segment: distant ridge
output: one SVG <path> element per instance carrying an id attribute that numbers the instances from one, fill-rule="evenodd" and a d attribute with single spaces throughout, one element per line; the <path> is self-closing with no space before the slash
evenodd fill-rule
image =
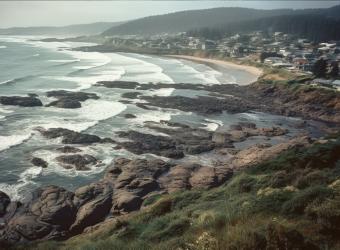
<path id="1" fill-rule="evenodd" d="M 58 27 L 49 26 L 35 27 L 16 27 L 4 29 L 0 29 L 0 35 L 42 35 L 65 36 L 86 36 L 97 35 L 110 28 L 119 25 L 126 23 L 125 20 L 121 22 L 99 22 L 87 24 L 83 24 L 73 25 Z"/>
<path id="2" fill-rule="evenodd" d="M 214 27 L 230 23 L 268 17 L 287 15 L 298 15 L 305 14 L 303 15 L 316 14 L 334 18 L 339 17 L 339 6 L 321 9 L 305 9 L 301 10 L 285 9 L 264 10 L 235 7 L 228 7 L 208 9 L 184 11 L 162 15 L 152 16 L 139 19 L 117 26 L 113 27 L 102 33 L 104 36 L 125 35 L 138 35 L 149 36 L 168 33 L 173 34 L 180 32 L 184 32 L 191 29 L 195 29 L 203 27 Z"/>

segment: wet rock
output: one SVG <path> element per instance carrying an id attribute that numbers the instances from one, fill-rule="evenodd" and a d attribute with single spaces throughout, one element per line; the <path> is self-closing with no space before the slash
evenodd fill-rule
<path id="1" fill-rule="evenodd" d="M 94 86 L 103 86 L 108 88 L 112 88 L 129 89 L 136 89 L 137 86 L 141 86 L 140 85 L 138 82 L 124 81 L 100 81 Z"/>
<path id="2" fill-rule="evenodd" d="M 54 158 L 59 162 L 63 164 L 68 164 L 67 166 L 70 164 L 75 166 L 77 171 L 87 171 L 92 169 L 87 165 L 96 165 L 99 161 L 98 159 L 90 155 L 84 154 L 86 155 L 82 155 L 77 154 L 73 155 L 65 155 Z"/>
<path id="3" fill-rule="evenodd" d="M 124 98 L 135 99 L 139 96 L 143 94 L 139 92 L 126 92 L 128 93 L 124 93 L 120 95 Z"/>
<path id="4" fill-rule="evenodd" d="M 138 117 L 132 114 L 122 114 L 121 116 L 127 119 L 131 119 L 136 118 Z"/>
<path id="5" fill-rule="evenodd" d="M 274 136 L 278 136 L 286 134 L 290 131 L 289 130 L 284 128 L 276 127 L 265 127 L 267 128 L 262 128 L 250 131 L 249 132 L 250 135 L 253 136 L 259 136 L 259 135 L 263 136 L 267 136 L 271 137 Z"/>
<path id="6" fill-rule="evenodd" d="M 54 101 L 44 106 L 48 107 L 53 106 L 60 108 L 68 108 L 72 109 L 81 107 L 81 102 L 85 101 L 89 99 L 99 99 L 99 98 L 96 94 L 92 93 L 78 92 L 74 92 L 62 90 L 57 90 L 59 91 L 53 91 L 47 92 L 47 96 L 50 97 L 54 97 L 58 99 L 57 101 Z"/>
<path id="7" fill-rule="evenodd" d="M 164 136 L 158 136 L 147 134 L 140 133 L 136 131 L 129 131 L 127 132 L 121 131 L 117 133 L 119 137 L 125 137 L 134 141 L 132 142 L 125 142 L 119 143 L 123 148 L 135 154 L 141 154 L 148 153 L 155 154 L 161 156 L 161 155 L 174 156 L 175 158 L 179 157 L 183 157 L 183 154 L 177 150 L 176 146 L 176 142 L 172 139 Z"/>
<path id="8" fill-rule="evenodd" d="M 241 106 L 235 104 L 237 103 L 230 104 L 229 99 L 222 99 L 211 97 L 206 97 L 200 96 L 197 98 L 192 98 L 181 96 L 169 96 L 165 97 L 157 96 L 142 96 L 141 99 L 148 101 L 148 105 L 160 107 L 165 108 L 178 109 L 187 112 L 194 112 L 202 114 L 221 114 L 225 110 L 230 113 L 235 113 L 244 112 L 248 111 L 248 108 Z"/>
<path id="9" fill-rule="evenodd" d="M 39 97 L 37 94 L 33 93 L 28 93 L 27 95 L 30 97 Z"/>
<path id="10" fill-rule="evenodd" d="M 32 157 L 34 158 L 30 159 L 30 162 L 36 166 L 43 167 L 41 168 L 46 168 L 48 167 L 48 163 L 42 159 L 40 158 Z"/>
<path id="11" fill-rule="evenodd" d="M 64 147 L 58 148 L 55 150 L 61 153 L 76 153 L 81 152 L 83 151 L 79 149 L 74 147 L 66 146 Z"/>
<path id="12" fill-rule="evenodd" d="M 249 133 L 248 132 L 238 131 L 227 131 L 229 132 L 223 131 L 218 131 L 213 134 L 213 140 L 217 142 L 222 143 L 236 142 L 243 141 L 248 137 L 249 137 Z"/>
<path id="13" fill-rule="evenodd" d="M 42 102 L 38 99 L 34 97 L 28 97 L 10 96 L 0 96 L 0 103 L 4 105 L 12 105 L 24 107 L 28 107 L 43 106 Z"/>
<path id="14" fill-rule="evenodd" d="M 289 126 L 296 129 L 301 129 L 305 128 L 305 125 L 303 124 L 292 124 L 290 125 Z"/>
<path id="15" fill-rule="evenodd" d="M 0 192 L 0 217 L 1 217 L 6 213 L 6 209 L 7 207 L 11 202 L 11 200 L 9 196 L 5 193 L 1 191 Z"/>
<path id="16" fill-rule="evenodd" d="M 242 127 L 239 125 L 231 125 L 230 128 L 230 130 L 233 130 L 242 131 Z"/>
<path id="17" fill-rule="evenodd" d="M 235 155 L 241 151 L 240 149 L 234 148 L 220 148 L 218 149 L 214 149 L 212 152 L 212 153 L 222 155 Z"/>
<path id="18" fill-rule="evenodd" d="M 101 142 L 101 138 L 95 135 L 84 134 L 80 133 L 70 130 L 62 128 L 51 128 L 47 130 L 41 127 L 35 127 L 33 130 L 40 132 L 43 136 L 49 139 L 55 138 L 62 137 L 62 143 L 67 144 L 88 144 L 97 143 Z"/>
<path id="19" fill-rule="evenodd" d="M 61 99 L 57 101 L 54 101 L 46 105 L 45 106 L 45 107 L 49 107 L 54 106 L 59 108 L 63 108 L 72 109 L 79 108 L 81 107 L 81 103 L 78 101 L 65 99 Z"/>

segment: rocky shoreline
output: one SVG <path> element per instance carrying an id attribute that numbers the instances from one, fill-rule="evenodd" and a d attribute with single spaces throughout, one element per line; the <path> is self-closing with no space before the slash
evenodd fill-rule
<path id="1" fill-rule="evenodd" d="M 65 146 L 56 150 L 68 154 L 55 159 L 65 168 L 74 168 L 78 171 L 86 171 L 91 166 L 100 166 L 102 160 L 86 154 L 72 146 L 105 143 L 112 144 L 112 150 L 124 149 L 136 155 L 148 153 L 163 157 L 162 159 L 129 159 L 118 157 L 113 165 L 108 168 L 103 179 L 72 192 L 54 185 L 48 185 L 40 188 L 33 192 L 31 200 L 25 203 L 18 201 L 12 201 L 8 195 L 0 191 L 0 244 L 25 243 L 38 240 L 63 240 L 83 232 L 88 233 L 103 227 L 120 217 L 139 210 L 144 200 L 151 195 L 158 193 L 169 193 L 183 189 L 197 189 L 217 187 L 232 177 L 236 173 L 263 161 L 272 159 L 282 152 L 298 147 L 309 147 L 319 139 L 306 136 L 293 137 L 287 136 L 288 130 L 280 126 L 256 128 L 254 123 L 243 121 L 232 125 L 229 130 L 217 132 L 194 128 L 184 124 L 166 121 L 154 122 L 148 121 L 143 126 L 147 128 L 165 134 L 164 136 L 147 134 L 132 130 L 128 131 L 117 131 L 116 135 L 129 141 L 118 142 L 110 138 L 101 138 L 95 135 L 85 134 L 62 128 L 45 129 L 41 126 L 34 129 L 47 139 L 60 138 Z M 98 82 L 97 87 L 132 89 L 137 91 L 121 95 L 126 101 L 140 99 L 144 103 L 133 102 L 137 107 L 147 109 L 160 108 L 194 112 L 201 114 L 243 113 L 256 110 L 267 113 L 292 117 L 298 116 L 322 121 L 334 126 L 318 127 L 325 132 L 339 130 L 340 116 L 338 111 L 340 102 L 336 97 L 323 94 L 295 92 L 276 86 L 254 83 L 249 86 L 227 85 L 216 85 L 208 86 L 197 84 L 141 84 L 134 82 L 114 81 L 116 82 Z M 81 92 L 53 91 L 46 94 L 58 100 L 48 105 L 60 108 L 80 108 L 83 100 L 100 98 L 94 94 Z M 201 90 L 210 92 L 210 96 L 201 96 L 194 98 L 179 96 L 144 96 L 137 90 L 149 90 L 162 88 Z M 197 155 L 206 152 L 227 156 L 224 161 L 217 161 L 211 166 L 204 166 L 196 163 L 174 164 L 166 160 L 172 158 L 176 159 L 191 155 Z M 234 143 L 244 142 L 258 136 L 267 137 L 267 142 L 255 143 L 243 150 L 236 149 Z M 16 96 L 9 102 L 10 97 L 0 97 L 2 105 L 16 105 L 23 106 Z M 270 145 L 270 138 L 286 135 L 286 142 L 275 145 Z M 44 168 L 49 166 L 42 159 L 32 158 L 30 163 Z M 307 122 L 302 122 L 293 126 L 308 134 L 306 129 Z M 27 107 L 39 102 L 26 99 L 35 97 L 21 97 Z M 125 119 L 134 119 L 134 114 L 124 114 Z"/>

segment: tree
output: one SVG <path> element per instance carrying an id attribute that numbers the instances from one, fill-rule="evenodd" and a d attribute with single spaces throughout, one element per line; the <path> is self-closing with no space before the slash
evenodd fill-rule
<path id="1" fill-rule="evenodd" d="M 316 78 L 324 78 L 328 75 L 326 75 L 327 67 L 327 61 L 323 59 L 319 59 L 315 64 L 313 69 L 312 71 Z"/>
<path id="2" fill-rule="evenodd" d="M 332 67 L 331 71 L 327 74 L 329 78 L 338 78 L 339 76 L 339 67 L 337 63 L 336 65 Z"/>

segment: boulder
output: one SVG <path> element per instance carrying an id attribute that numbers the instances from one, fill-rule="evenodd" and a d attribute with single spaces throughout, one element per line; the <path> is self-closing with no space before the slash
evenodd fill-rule
<path id="1" fill-rule="evenodd" d="M 1 218 L 4 214 L 5 216 L 7 206 L 11 203 L 11 200 L 9 196 L 5 193 L 1 191 L 0 192 L 0 216 Z"/>
<path id="2" fill-rule="evenodd" d="M 30 159 L 30 162 L 36 166 L 42 167 L 43 168 L 47 168 L 48 164 L 47 162 L 40 158 L 34 157 Z"/>
<path id="3" fill-rule="evenodd" d="M 100 162 L 98 159 L 92 156 L 87 154 L 83 155 L 76 154 L 74 155 L 65 155 L 59 156 L 55 158 L 58 162 L 65 164 L 68 164 L 75 165 L 77 171 L 87 171 L 92 169 L 87 165 L 95 165 Z"/>
<path id="4" fill-rule="evenodd" d="M 57 148 L 56 151 L 62 153 L 76 153 L 81 152 L 83 151 L 79 149 L 74 147 L 66 146 L 65 147 Z"/>
<path id="5" fill-rule="evenodd" d="M 28 97 L 10 96 L 0 96 L 0 103 L 4 105 L 12 105 L 24 107 L 28 107 L 43 106 L 42 101 L 34 97 Z"/>

